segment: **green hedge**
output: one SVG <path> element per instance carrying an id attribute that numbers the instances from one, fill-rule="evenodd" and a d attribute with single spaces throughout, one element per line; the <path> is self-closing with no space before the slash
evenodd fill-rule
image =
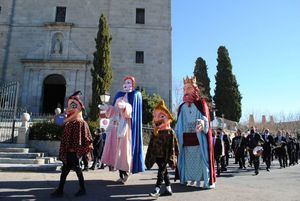
<path id="1" fill-rule="evenodd" d="M 43 122 L 38 122 L 33 124 L 30 128 L 29 135 L 29 139 L 32 140 L 43 140 L 48 141 L 46 140 L 54 141 L 58 141 L 60 140 L 63 133 L 63 126 L 59 126 L 52 122 L 48 122 L 47 121 Z M 148 146 L 150 138 L 151 134 L 151 128 L 145 128 L 147 129 L 143 129 L 143 144 Z M 97 121 L 88 121 L 89 128 L 91 132 L 92 135 L 94 135 L 94 131 L 99 127 L 99 122 Z"/>
<path id="2" fill-rule="evenodd" d="M 29 135 L 29 139 L 32 140 L 49 140 L 53 141 L 56 140 L 60 140 L 61 137 L 63 133 L 63 127 L 61 126 L 59 126 L 51 122 L 46 122 L 38 122 L 33 124 L 30 128 Z"/>
<path id="3" fill-rule="evenodd" d="M 59 126 L 52 122 L 49 122 L 45 121 L 43 122 L 39 122 L 35 123 L 30 127 L 29 134 L 29 139 L 32 140 L 43 140 L 48 141 L 46 140 L 55 141 L 60 140 L 63 133 L 63 126 Z M 92 136 L 95 130 L 99 125 L 99 123 L 95 121 L 89 121 L 88 123 Z"/>

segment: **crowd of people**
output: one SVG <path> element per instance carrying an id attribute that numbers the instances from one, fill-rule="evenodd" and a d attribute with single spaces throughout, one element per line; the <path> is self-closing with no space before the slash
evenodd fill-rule
<path id="1" fill-rule="evenodd" d="M 240 169 L 246 169 L 246 160 L 255 170 L 255 174 L 259 174 L 260 156 L 266 164 L 266 170 L 270 171 L 272 161 L 277 157 L 282 168 L 292 165 L 298 164 L 299 142 L 289 132 L 278 131 L 277 136 L 273 136 L 267 128 L 261 135 L 252 127 L 249 132 L 243 132 L 238 129 L 232 139 L 220 128 L 213 130 L 210 123 L 210 114 L 208 106 L 204 98 L 202 98 L 195 77 L 184 79 L 184 90 L 183 103 L 179 106 L 177 120 L 175 128 L 171 128 L 171 122 L 175 119 L 162 100 L 153 108 L 153 129 L 146 155 L 143 151 L 142 118 L 142 95 L 135 87 L 135 78 L 129 75 L 123 79 L 123 90 L 117 93 L 111 105 L 103 104 L 99 105 L 100 112 L 110 119 L 107 129 L 96 129 L 93 139 L 87 124 L 81 115 L 85 107 L 80 99 L 80 93 L 76 92 L 69 97 L 67 110 L 63 120 L 64 130 L 60 145 L 59 158 L 63 163 L 59 186 L 51 195 L 55 197 L 63 196 L 64 185 L 70 170 L 74 170 L 78 176 L 79 184 L 79 191 L 74 195 L 81 196 L 86 194 L 84 179 L 82 171 L 95 170 L 98 163 L 98 169 L 108 166 L 110 171 L 118 171 L 120 177 L 115 181 L 125 185 L 130 175 L 145 171 L 145 168 L 151 169 L 155 163 L 158 168 L 157 179 L 154 190 L 149 195 L 156 198 L 161 195 L 172 196 L 172 190 L 168 170 L 168 166 L 175 171 L 175 180 L 179 180 L 182 185 L 208 189 L 216 189 L 216 177 L 227 170 L 230 156 L 233 155 Z M 161 191 L 163 181 L 165 185 L 165 192 Z M 88 167 L 91 160 L 93 161 L 92 166 Z"/>
<path id="2" fill-rule="evenodd" d="M 248 131 L 243 132 L 239 129 L 235 132 L 235 136 L 231 139 L 221 128 L 219 128 L 213 132 L 214 140 L 214 150 L 215 158 L 217 166 L 217 175 L 220 175 L 221 172 L 227 171 L 228 162 L 230 156 L 234 156 L 235 160 L 235 164 L 239 164 L 239 169 L 246 169 L 246 160 L 248 163 L 248 167 L 254 166 L 255 174 L 259 174 L 260 157 L 266 166 L 266 170 L 270 171 L 272 161 L 278 158 L 280 168 L 284 168 L 290 166 L 298 164 L 299 152 L 299 142 L 295 136 L 288 132 L 280 130 L 278 130 L 276 135 L 270 133 L 269 129 L 265 129 L 262 133 L 256 131 L 255 127 L 250 127 L 252 128 Z"/>

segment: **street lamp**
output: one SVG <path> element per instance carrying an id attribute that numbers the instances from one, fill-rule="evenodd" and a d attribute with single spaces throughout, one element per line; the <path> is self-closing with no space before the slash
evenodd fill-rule
<path id="1" fill-rule="evenodd" d="M 103 110 L 100 109 L 102 104 L 102 106 L 109 102 L 110 96 L 108 93 L 105 93 L 100 95 L 101 104 L 98 105 L 98 107 L 100 110 L 100 119 L 102 114 L 103 116 L 106 112 L 107 111 Z"/>
<path id="2" fill-rule="evenodd" d="M 110 98 L 110 94 L 106 93 L 105 93 L 101 95 L 100 94 L 100 99 L 103 104 L 108 103 Z"/>

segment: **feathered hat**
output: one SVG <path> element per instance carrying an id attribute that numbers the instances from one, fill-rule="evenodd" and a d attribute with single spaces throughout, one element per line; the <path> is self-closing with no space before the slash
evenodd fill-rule
<path id="1" fill-rule="evenodd" d="M 155 110 L 160 110 L 165 112 L 170 120 L 173 121 L 174 121 L 174 119 L 172 115 L 166 106 L 164 101 L 162 100 L 161 100 L 154 109 Z"/>

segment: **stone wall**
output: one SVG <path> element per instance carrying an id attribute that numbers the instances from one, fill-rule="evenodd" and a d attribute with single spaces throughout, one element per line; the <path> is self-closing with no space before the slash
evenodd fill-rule
<path id="1" fill-rule="evenodd" d="M 50 155 L 48 156 L 57 156 L 59 155 L 60 141 L 47 141 L 33 140 L 29 140 L 29 144 L 28 142 L 29 147 L 33 148 L 37 151 L 35 152 L 44 152 L 48 154 Z"/>
<path id="2" fill-rule="evenodd" d="M 68 1 L 54 0 L 50 1 L 46 0 L 12 0 L 4 0 L 0 17 L 0 51 L 1 59 L 7 49 L 5 45 L 8 41 L 6 34 L 7 25 L 11 22 L 11 39 L 9 43 L 8 63 L 4 74 L 0 70 L 1 76 L 5 75 L 6 81 L 17 80 L 21 83 L 22 106 L 30 109 L 34 112 L 41 112 L 40 102 L 43 95 L 42 86 L 45 77 L 54 73 L 63 75 L 67 82 L 66 96 L 70 95 L 75 89 L 85 91 L 85 104 L 88 105 L 91 99 L 91 81 L 90 70 L 92 66 L 93 54 L 95 50 L 95 39 L 98 29 L 99 16 L 103 13 L 108 19 L 112 36 L 111 58 L 113 70 L 113 85 L 110 93 L 114 95 L 121 87 L 122 78 L 126 75 L 132 75 L 136 77 L 137 85 L 144 88 L 150 93 L 159 93 L 170 107 L 171 105 L 172 74 L 171 67 L 171 0 L 156 0 L 150 1 L 140 0 L 136 1 L 126 0 L 88 0 L 84 1 L 76 0 Z M 54 23 L 56 10 L 56 6 L 66 6 L 66 23 Z M 135 24 L 136 8 L 145 8 L 145 24 Z M 63 50 L 61 54 L 53 54 L 54 40 L 58 34 Z M 144 64 L 135 64 L 135 51 L 144 51 Z M 12 23 L 10 20 L 12 2 L 15 2 Z M 78 66 L 78 60 L 85 65 Z M 74 73 L 79 76 L 74 80 Z"/>

